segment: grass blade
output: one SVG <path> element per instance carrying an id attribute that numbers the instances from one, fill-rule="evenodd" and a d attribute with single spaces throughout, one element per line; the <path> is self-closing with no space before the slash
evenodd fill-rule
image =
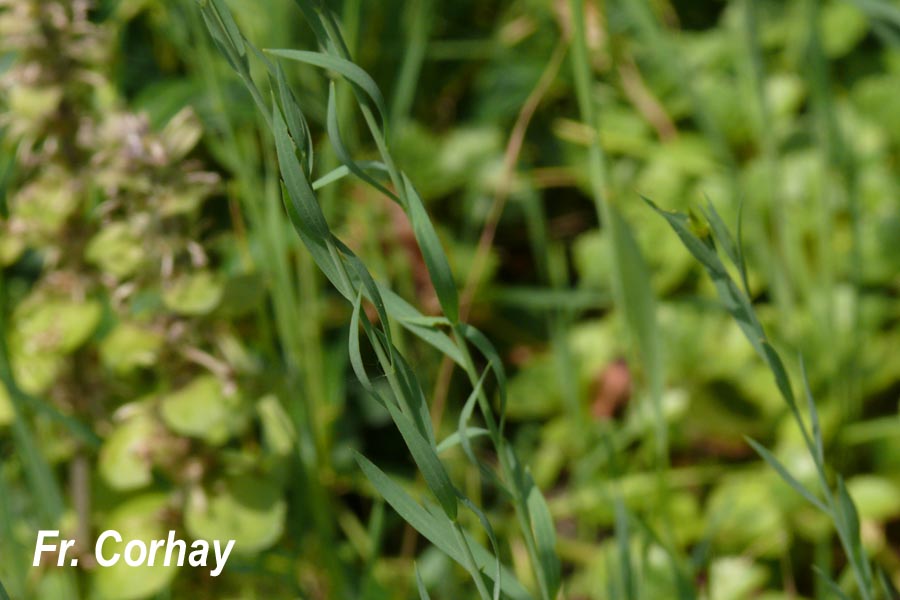
<path id="1" fill-rule="evenodd" d="M 455 541 L 452 523 L 443 512 L 437 513 L 424 508 L 414 500 L 399 486 L 370 461 L 357 453 L 356 460 L 366 476 L 379 493 L 392 508 L 417 531 L 460 565 L 464 565 L 463 551 Z M 502 593 L 512 600 L 531 600 L 531 596 L 505 566 L 502 570 Z M 470 538 L 466 536 L 479 569 L 494 564 L 495 558 L 488 550 Z"/>
<path id="2" fill-rule="evenodd" d="M 487 368 L 483 373 L 464 404 L 459 416 L 457 432 L 455 434 L 457 439 L 461 444 L 466 456 L 473 465 L 480 468 L 482 465 L 475 455 L 470 443 L 470 438 L 466 434 L 468 423 L 471 417 L 479 395 L 481 394 L 483 384 L 488 372 Z"/>
<path id="3" fill-rule="evenodd" d="M 788 484 L 808 501 L 822 511 L 828 513 L 828 509 L 822 501 L 817 498 L 796 479 L 787 470 L 775 456 L 760 444 L 751 438 L 745 436 L 745 439 L 751 446 L 779 475 Z"/>
<path id="4" fill-rule="evenodd" d="M 555 598 L 561 586 L 561 566 L 556 549 L 557 542 L 555 525 L 545 498 L 529 475 L 530 486 L 526 499 L 528 510 L 531 517 L 531 523 L 537 548 L 538 556 L 541 562 L 546 579 L 546 589 L 550 598 Z"/>
<path id="5" fill-rule="evenodd" d="M 702 239 L 691 230 L 688 216 L 663 210 L 658 207 L 648 198 L 644 197 L 645 201 L 659 214 L 665 218 L 688 250 L 701 264 L 707 271 L 714 283 L 722 303 L 738 324 L 751 344 L 759 355 L 768 362 L 768 358 L 761 343 L 765 338 L 764 332 L 747 297 L 741 291 L 731 278 L 715 251 L 715 245 L 708 232 L 698 232 L 705 237 Z"/>
<path id="6" fill-rule="evenodd" d="M 448 475 L 435 450 L 420 433 L 409 417 L 401 412 L 399 408 L 389 401 L 386 405 L 411 454 L 429 487 L 450 519 L 455 520 L 458 512 L 457 499 L 457 493 Z"/>
<path id="7" fill-rule="evenodd" d="M 496 349 L 487 337 L 476 328 L 467 324 L 461 324 L 459 328 L 464 338 L 469 342 L 473 344 L 487 361 L 495 376 L 500 400 L 499 412 L 500 416 L 500 425 L 499 430 L 502 435 L 507 399 L 507 376 L 500 356 Z"/>
<path id="8" fill-rule="evenodd" d="M 461 443 L 462 438 L 467 438 L 470 440 L 479 437 L 483 437 L 489 435 L 489 431 L 486 429 L 478 427 L 467 427 L 461 437 L 459 431 L 453 432 L 438 444 L 436 449 L 439 455 L 440 454 Z"/>
<path id="9" fill-rule="evenodd" d="M 431 600 L 428 592 L 422 579 L 420 571 L 417 564 L 415 570 L 417 589 L 419 594 L 420 600 Z"/>
<path id="10" fill-rule="evenodd" d="M 357 88 L 365 92 L 377 110 L 383 122 L 386 114 L 385 103 L 380 90 L 375 82 L 368 73 L 356 64 L 345 59 L 317 52 L 289 49 L 266 49 L 265 51 L 273 55 L 333 71 L 341 75 Z"/>
<path id="11" fill-rule="evenodd" d="M 885 600 L 900 600 L 900 593 L 884 569 L 878 569 L 878 578 Z"/>
<path id="12" fill-rule="evenodd" d="M 351 156 L 343 141 L 340 129 L 335 88 L 333 81 L 329 87 L 326 124 L 329 141 L 341 163 L 349 169 L 353 174 L 396 202 L 400 203 L 398 196 L 384 186 L 373 177 L 364 171 Z"/>
<path id="13" fill-rule="evenodd" d="M 802 380 L 810 418 L 812 434 L 815 450 L 815 455 L 820 465 L 824 465 L 824 446 L 817 408 L 810 387 L 807 371 L 802 356 L 799 360 Z"/>
<path id="14" fill-rule="evenodd" d="M 451 323 L 457 323 L 459 319 L 459 296 L 448 261 L 433 225 L 428 216 L 420 197 L 409 179 L 404 174 L 403 181 L 405 188 L 405 197 L 408 204 L 407 209 L 411 225 L 433 283 L 434 288 L 444 314 Z"/>
<path id="15" fill-rule="evenodd" d="M 653 408 L 657 459 L 660 466 L 666 464 L 668 455 L 667 426 L 663 413 L 662 402 L 664 383 L 664 367 L 657 319 L 655 295 L 651 286 L 649 270 L 629 224 L 614 206 L 608 206 L 609 232 L 614 250 L 614 285 L 619 288 L 616 295 L 617 305 L 623 312 L 632 340 L 636 346 L 642 372 L 646 378 Z"/>
<path id="16" fill-rule="evenodd" d="M 458 365 L 464 365 L 464 359 L 459 349 L 450 337 L 432 325 L 424 323 L 425 317 L 413 306 L 390 289 L 379 284 L 379 288 L 388 310 L 398 323 L 410 332 L 436 349 L 450 357 Z"/>
<path id="17" fill-rule="evenodd" d="M 330 238 L 330 232 L 324 215 L 316 199 L 308 179 L 297 158 L 286 126 L 280 111 L 276 109 L 273 113 L 273 131 L 279 163 L 286 187 L 295 212 L 300 216 L 299 225 L 308 231 L 308 236 L 323 240 Z"/>
<path id="18" fill-rule="evenodd" d="M 841 589 L 839 585 L 835 582 L 825 573 L 817 567 L 814 567 L 814 570 L 818 576 L 825 584 L 829 590 L 833 595 L 841 600 L 851 600 L 849 596 Z"/>
<path id="19" fill-rule="evenodd" d="M 494 583 L 492 596 L 493 600 L 500 600 L 500 595 L 502 587 L 502 564 L 499 558 L 499 545 L 493 528 L 485 513 L 467 498 L 462 498 L 462 502 L 479 520 L 489 539 L 495 557 L 494 572 Z"/>
<path id="20" fill-rule="evenodd" d="M 621 497 L 617 494 L 614 499 L 615 521 L 615 536 L 618 550 L 619 568 L 623 590 L 622 597 L 628 600 L 635 600 L 636 596 L 634 570 L 630 548 L 630 536 L 627 510 Z"/>

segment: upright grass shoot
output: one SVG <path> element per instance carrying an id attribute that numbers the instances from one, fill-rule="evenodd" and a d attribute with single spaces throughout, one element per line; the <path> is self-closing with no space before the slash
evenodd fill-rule
<path id="1" fill-rule="evenodd" d="M 749 290 L 736 284 L 722 260 L 720 253 L 741 273 L 746 272 L 739 240 L 735 240 L 711 203 L 703 213 L 704 221 L 692 220 L 688 215 L 664 211 L 645 198 L 649 205 L 668 222 L 691 254 L 699 261 L 713 281 L 722 304 L 737 323 L 761 359 L 765 362 L 772 374 L 777 388 L 802 435 L 803 441 L 815 467 L 819 489 L 817 494 L 805 486 L 766 448 L 752 439 L 746 439 L 756 452 L 777 472 L 780 477 L 809 502 L 828 517 L 834 527 L 856 585 L 856 590 L 862 600 L 874 600 L 879 597 L 874 571 L 863 547 L 858 512 L 841 476 L 837 474 L 835 484 L 831 484 L 831 474 L 825 460 L 825 450 L 817 409 L 802 362 L 801 371 L 808 423 L 804 419 L 789 376 L 782 358 L 770 342 L 757 316 L 749 295 Z M 848 598 L 847 593 L 824 573 L 817 573 L 839 597 Z"/>
<path id="2" fill-rule="evenodd" d="M 588 166 L 591 191 L 596 210 L 609 239 L 612 257 L 613 270 L 610 275 L 615 307 L 622 311 L 623 319 L 635 348 L 646 382 L 654 413 L 656 462 L 659 469 L 664 470 L 668 460 L 667 427 L 663 413 L 662 400 L 664 384 L 664 369 L 660 337 L 657 325 L 655 298 L 650 282 L 649 272 L 633 233 L 617 206 L 609 176 L 606 159 L 597 130 L 599 122 L 592 89 L 592 79 L 585 28 L 585 9 L 583 0 L 570 0 L 569 4 L 573 22 L 572 63 L 576 95 L 582 120 L 594 131 L 588 151 Z"/>
<path id="3" fill-rule="evenodd" d="M 437 504 L 417 502 L 367 458 L 357 455 L 357 462 L 379 494 L 414 528 L 468 571 L 480 598 L 527 598 L 530 594 L 501 563 L 499 544 L 486 514 L 455 486 L 438 454 L 438 442 L 428 414 L 427 402 L 415 372 L 396 346 L 391 325 L 394 321 L 462 366 L 473 388 L 462 415 L 468 416 L 478 406 L 499 463 L 499 475 L 481 463 L 471 449 L 466 418 L 461 419 L 458 435 L 469 459 L 511 500 L 531 563 L 535 590 L 543 600 L 552 600 L 559 589 L 561 572 L 555 549 L 555 530 L 546 503 L 504 434 L 506 377 L 499 355 L 485 336 L 459 318 L 459 297 L 446 255 L 411 179 L 397 167 L 389 150 L 386 103 L 375 81 L 354 62 L 334 16 L 321 2 L 296 1 L 318 41 L 320 52 L 286 49 L 260 52 L 243 35 L 222 1 L 213 0 L 202 4 L 202 14 L 214 42 L 250 92 L 269 125 L 274 138 L 282 180 L 284 206 L 294 228 L 322 272 L 353 307 L 348 346 L 351 364 L 360 383 L 389 413 Z M 294 61 L 333 72 L 348 83 L 381 161 L 364 165 L 355 161 L 344 141 L 337 116 L 334 84 L 330 86 L 326 133 L 345 170 L 398 204 L 408 217 L 444 316 L 427 318 L 381 283 L 376 282 L 363 262 L 333 234 L 312 187 L 313 151 L 310 130 L 302 109 L 287 86 L 282 67 L 269 56 Z M 388 383 L 389 392 L 373 385 L 362 357 L 361 328 Z M 482 547 L 463 526 L 459 518 L 460 508 L 474 513 L 491 543 L 491 550 Z M 250 58 L 262 63 L 269 75 L 269 102 L 250 74 Z M 498 389 L 499 406 L 495 409 L 483 383 L 490 373 Z M 482 372 L 477 368 L 476 355 L 488 364 Z M 363 304 L 370 305 L 378 319 L 371 319 Z"/>

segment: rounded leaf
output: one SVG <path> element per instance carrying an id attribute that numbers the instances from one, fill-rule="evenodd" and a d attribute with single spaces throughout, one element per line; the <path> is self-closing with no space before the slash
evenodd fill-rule
<path id="1" fill-rule="evenodd" d="M 86 249 L 86 257 L 88 261 L 96 266 L 102 271 L 122 279 L 134 274 L 144 259 L 146 254 L 140 240 L 130 229 L 126 223 L 118 222 L 102 228 L 91 240 Z"/>
<path id="2" fill-rule="evenodd" d="M 241 398 L 237 392 L 226 393 L 221 382 L 214 375 L 201 375 L 182 388 L 165 396 L 161 403 L 161 414 L 164 421 L 174 432 L 184 435 L 199 438 L 211 444 L 218 445 L 223 443 L 242 428 L 246 421 Z"/>
<path id="3" fill-rule="evenodd" d="M 163 303 L 170 309 L 177 313 L 184 315 L 206 315 L 217 307 L 222 297 L 223 287 L 216 277 L 208 271 L 200 271 L 193 274 L 182 276 L 171 284 L 163 293 Z"/>
<path id="4" fill-rule="evenodd" d="M 14 379 L 22 390 L 30 394 L 40 394 L 44 392 L 52 385 L 64 364 L 64 359 L 58 355 L 41 353 L 32 354 L 16 353 L 13 357 L 12 364 Z"/>
<path id="5" fill-rule="evenodd" d="M 99 471 L 105 482 L 115 490 L 129 490 L 138 489 L 152 483 L 152 467 L 150 453 L 154 438 L 158 436 L 160 425 L 148 414 L 138 414 L 127 421 L 117 426 L 101 447 L 99 455 Z"/>
<path id="6" fill-rule="evenodd" d="M 102 310 L 100 304 L 94 301 L 74 302 L 66 300 L 57 300 L 50 299 L 27 304 L 14 315 L 15 333 L 18 344 L 26 354 L 47 353 L 68 354 L 82 345 L 92 334 L 98 325 Z"/>
<path id="7" fill-rule="evenodd" d="M 127 542 L 138 539 L 148 545 L 153 540 L 165 539 L 169 529 L 164 517 L 168 507 L 168 497 L 163 494 L 149 494 L 136 497 L 120 505 L 110 516 L 102 530 L 116 530 L 121 536 L 124 542 L 119 543 L 111 539 L 105 540 L 102 548 L 103 556 L 109 560 L 116 553 L 123 554 Z M 177 565 L 162 566 L 162 560 L 158 556 L 154 566 L 144 566 L 130 567 L 121 556 L 115 565 L 94 570 L 93 579 L 94 597 L 103 600 L 137 600 L 149 597 L 158 593 L 166 588 L 175 576 L 178 570 Z"/>
<path id="8" fill-rule="evenodd" d="M 211 540 L 235 539 L 235 552 L 247 554 L 263 550 L 273 545 L 282 535 L 286 511 L 286 503 L 278 486 L 273 481 L 252 475 L 239 475 L 218 482 L 209 490 L 196 488 L 190 493 L 185 510 L 185 524 L 189 533 L 195 538 Z"/>
<path id="9" fill-rule="evenodd" d="M 162 334 L 142 326 L 126 322 L 118 325 L 100 344 L 100 357 L 105 366 L 117 373 L 124 374 L 141 367 L 149 367 L 155 364 L 164 340 Z"/>

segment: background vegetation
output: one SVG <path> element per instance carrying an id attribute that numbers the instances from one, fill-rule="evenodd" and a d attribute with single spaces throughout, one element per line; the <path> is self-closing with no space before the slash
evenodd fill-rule
<path id="1" fill-rule="evenodd" d="M 226 61 L 234 30 L 208 26 L 226 5 L 172 0 L 1 0 L 2 103 L 0 161 L 0 581 L 12 598 L 416 598 L 426 588 L 432 598 L 478 598 L 474 578 L 402 520 L 356 456 L 361 453 L 415 499 L 451 510 L 398 417 L 377 400 L 398 391 L 377 350 L 397 346 L 423 389 L 430 415 L 414 423 L 473 510 L 459 513 L 460 526 L 508 566 L 508 577 L 537 598 L 552 592 L 552 560 L 542 553 L 538 496 L 527 496 L 525 527 L 491 470 L 513 489 L 528 489 L 531 479 L 511 477 L 506 449 L 527 465 L 554 522 L 564 598 L 897 598 L 890 582 L 900 585 L 900 210 L 897 163 L 900 146 L 900 5 L 884 0 L 626 0 L 404 1 L 328 3 L 350 55 L 384 92 L 383 129 L 375 128 L 337 62 L 315 66 L 251 51 L 245 74 Z M 283 210 L 284 143 L 308 179 L 332 231 L 369 271 L 429 319 L 380 308 L 356 276 L 349 304 L 321 273 Z M 94 536 L 108 527 L 147 540 L 174 529 L 190 538 L 237 539 L 237 550 L 218 579 L 200 569 L 98 568 L 90 563 Z M 375 175 L 401 202 L 346 172 L 328 117 L 357 161 L 391 158 L 417 188 L 455 278 L 460 317 L 493 341 L 498 356 L 456 360 L 462 350 L 423 343 L 422 331 L 462 333 L 419 220 L 406 218 L 416 193 Z M 317 37 L 307 0 L 258 2 L 227 1 L 241 35 L 258 48 L 342 51 Z M 77 569 L 31 568 L 35 531 L 57 527 L 80 542 Z M 506 390 L 504 442 L 458 435 L 466 426 L 485 427 Z M 289 113 L 296 104 L 309 122 L 309 142 L 302 140 Z M 658 214 L 641 196 L 690 217 Z M 354 352 L 354 336 L 373 342 Z M 507 382 L 489 371 L 503 363 Z"/>

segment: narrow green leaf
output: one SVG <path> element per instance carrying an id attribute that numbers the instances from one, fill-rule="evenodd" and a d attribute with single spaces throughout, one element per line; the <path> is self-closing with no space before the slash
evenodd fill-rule
<path id="1" fill-rule="evenodd" d="M 493 600 L 500 600 L 500 596 L 502 585 L 502 565 L 499 556 L 499 545 L 493 528 L 485 513 L 467 498 L 463 496 L 460 501 L 474 514 L 475 514 L 489 538 L 495 558 L 494 573 Z"/>
<path id="2" fill-rule="evenodd" d="M 548 598 L 555 598 L 560 588 L 561 582 L 561 567 L 556 548 L 557 542 L 555 525 L 545 498 L 529 474 L 528 479 L 531 484 L 527 494 L 526 501 L 539 557 L 546 579 L 546 590 Z"/>
<path id="3" fill-rule="evenodd" d="M 332 10 L 329 7 L 329 3 L 322 0 L 318 0 L 318 6 L 317 10 L 320 21 L 325 28 L 327 36 L 327 50 L 329 54 L 345 58 L 350 60 L 350 52 L 348 47 L 340 32 L 340 25 Z"/>
<path id="4" fill-rule="evenodd" d="M 385 501 L 393 507 L 399 515 L 419 532 L 456 561 L 461 563 L 461 549 L 453 542 L 452 521 L 442 512 L 439 518 L 425 510 L 398 485 L 391 480 L 384 472 L 365 457 L 357 453 L 355 458 L 363 472 Z"/>
<path id="5" fill-rule="evenodd" d="M 464 565 L 462 550 L 456 542 L 452 521 L 439 509 L 430 510 L 421 506 L 376 466 L 360 454 L 354 455 L 361 469 L 378 492 L 398 514 L 424 537 L 459 564 Z M 503 566 L 502 575 L 502 592 L 511 600 L 531 600 L 531 596 L 507 568 Z M 479 569 L 495 564 L 495 557 L 485 548 L 465 534 Z M 491 577 L 489 570 L 486 574 Z"/>
<path id="6" fill-rule="evenodd" d="M 744 197 L 742 196 L 739 201 L 736 228 L 736 232 L 737 242 L 736 240 L 738 260 L 737 263 L 740 273 L 744 293 L 750 298 L 750 291 L 747 273 L 746 260 L 744 252 L 743 235 L 743 227 L 744 205 L 745 207 Z"/>
<path id="7" fill-rule="evenodd" d="M 314 181 L 312 185 L 313 190 L 318 190 L 323 188 L 330 184 L 342 179 L 351 173 L 347 166 L 342 164 Z M 383 163 L 376 161 L 357 161 L 356 164 L 364 170 L 368 170 L 386 172 L 386 168 Z"/>
<path id="8" fill-rule="evenodd" d="M 790 381 L 783 363 L 780 357 L 774 349 L 768 342 L 763 340 L 761 344 L 766 361 L 772 373 L 779 391 L 786 403 L 789 407 L 810 453 L 815 457 L 815 445 L 805 425 L 801 414 L 797 405 Z"/>
<path id="9" fill-rule="evenodd" d="M 824 467 L 824 446 L 817 408 L 811 390 L 805 363 L 801 355 L 799 360 L 802 380 L 809 414 L 811 423 L 812 435 L 815 448 L 815 455 L 820 466 Z"/>
<path id="10" fill-rule="evenodd" d="M 900 593 L 890 578 L 890 577 L 882 567 L 877 569 L 879 584 L 882 590 L 885 600 L 900 600 Z"/>
<path id="11" fill-rule="evenodd" d="M 403 356 L 395 348 L 391 347 L 394 358 L 395 368 L 400 378 L 400 382 L 406 391 L 409 407 L 412 412 L 412 418 L 418 429 L 432 447 L 436 447 L 436 440 L 426 398 L 415 372 Z"/>
<path id="12" fill-rule="evenodd" d="M 858 513 L 855 504 L 850 496 L 842 477 L 838 475 L 837 482 L 837 507 L 839 512 L 848 537 L 854 547 L 853 550 L 854 555 L 850 559 L 857 559 L 862 552 L 860 545 L 860 525 Z"/>
<path id="13" fill-rule="evenodd" d="M 792 387 L 784 365 L 779 355 L 768 342 L 763 341 L 761 343 L 764 350 L 766 361 L 772 372 L 777 387 L 784 400 L 793 411 L 798 414 L 796 402 Z"/>
<path id="14" fill-rule="evenodd" d="M 294 211 L 299 217 L 299 225 L 308 231 L 308 235 L 313 236 L 321 240 L 329 239 L 331 235 L 327 223 L 306 176 L 294 152 L 293 146 L 280 111 L 276 109 L 273 113 L 273 132 L 280 169 Z"/>
<path id="15" fill-rule="evenodd" d="M 220 19 L 231 44 L 240 57 L 244 57 L 246 52 L 243 42 L 243 38 L 237 26 L 229 9 L 222 0 L 210 0 L 214 10 Z"/>
<path id="16" fill-rule="evenodd" d="M 839 585 L 830 578 L 827 574 L 822 571 L 818 566 L 812 567 L 818 576 L 826 585 L 834 596 L 835 596 L 841 600 L 851 600 L 849 596 L 841 589 Z"/>
<path id="17" fill-rule="evenodd" d="M 484 381 L 488 373 L 487 368 L 482 374 L 469 396 L 462 409 L 458 421 L 458 425 L 456 434 L 468 459 L 475 467 L 482 467 L 481 463 L 475 455 L 470 443 L 470 439 L 465 433 L 467 429 L 468 423 L 471 417 L 479 395 L 480 395 Z"/>
<path id="18" fill-rule="evenodd" d="M 418 568 L 418 565 L 415 565 L 415 573 L 416 577 L 417 589 L 419 594 L 420 600 L 431 600 L 428 592 L 422 579 L 420 571 Z"/>
<path id="19" fill-rule="evenodd" d="M 409 417 L 401 412 L 399 408 L 388 401 L 386 405 L 414 460 L 429 487 L 450 519 L 455 520 L 458 514 L 457 493 L 443 465 L 438 457 L 434 447 L 430 446 Z"/>
<path id="20" fill-rule="evenodd" d="M 291 198 L 286 186 L 282 185 L 282 197 L 285 210 L 294 229 L 312 256 L 315 263 L 335 288 L 346 298 L 351 302 L 355 296 L 355 292 L 350 288 L 346 286 L 344 281 L 340 274 L 336 259 L 329 248 L 328 239 L 316 236 L 297 209 L 297 204 Z"/>
<path id="21" fill-rule="evenodd" d="M 389 312 L 404 328 L 442 353 L 448 356 L 458 365 L 463 366 L 464 362 L 462 354 L 450 337 L 433 326 L 420 324 L 425 317 L 413 306 L 386 286 L 378 284 Z"/>
<path id="22" fill-rule="evenodd" d="M 279 63 L 274 67 L 276 83 L 281 104 L 288 130 L 302 156 L 306 161 L 306 173 L 312 173 L 314 166 L 314 157 L 312 135 L 305 117 L 296 99 L 287 84 L 283 69 Z"/>
<path id="23" fill-rule="evenodd" d="M 445 315 L 453 324 L 459 321 L 459 302 L 458 293 L 447 258 L 444 252 L 433 225 L 428 216 L 420 197 L 409 179 L 404 174 L 403 181 L 405 188 L 405 198 L 408 203 L 407 210 L 411 225 L 433 283 L 439 301 Z"/>
<path id="24" fill-rule="evenodd" d="M 360 318 L 362 302 L 362 291 L 360 290 L 353 304 L 349 329 L 349 333 L 348 350 L 351 366 L 357 378 L 366 390 L 375 395 L 375 391 L 370 379 L 367 374 L 361 355 L 359 336 Z"/>
<path id="25" fill-rule="evenodd" d="M 338 158 L 353 174 L 396 202 L 402 204 L 398 196 L 367 173 L 356 163 L 345 146 L 340 130 L 336 101 L 336 95 L 333 81 L 329 87 L 326 126 L 329 140 Z"/>
<path id="26" fill-rule="evenodd" d="M 506 411 L 507 395 L 507 378 L 501 357 L 489 339 L 475 327 L 467 324 L 460 324 L 459 328 L 464 338 L 474 345 L 487 361 L 494 373 L 500 398 L 500 406 L 499 410 L 500 418 L 500 431 L 502 434 Z"/>
<path id="27" fill-rule="evenodd" d="M 340 165 L 317 179 L 312 184 L 313 191 L 317 191 L 327 186 L 344 178 L 350 174 L 349 168 L 345 165 Z"/>
<path id="28" fill-rule="evenodd" d="M 413 318 L 408 318 L 407 321 L 412 324 L 433 328 L 446 327 L 451 327 L 451 323 L 446 317 L 440 316 L 423 316 L 425 315 Z"/>
<path id="29" fill-rule="evenodd" d="M 733 281 L 716 253 L 713 241 L 708 237 L 701 240 L 691 229 L 687 215 L 662 210 L 646 197 L 642 197 L 656 212 L 665 218 L 689 251 L 704 267 L 713 281 L 722 304 L 740 326 L 746 337 L 761 358 L 768 360 L 761 343 L 765 338 L 764 332 L 747 297 Z"/>
<path id="30" fill-rule="evenodd" d="M 349 264 L 367 298 L 373 303 L 380 322 L 381 329 L 386 337 L 387 341 L 387 347 L 391 346 L 392 342 L 387 311 L 379 288 L 368 270 L 359 258 L 342 242 L 336 238 L 332 241 L 341 253 L 343 257 Z"/>
<path id="31" fill-rule="evenodd" d="M 459 431 L 455 431 L 442 440 L 437 446 L 436 451 L 440 454 L 460 444 L 462 439 Z M 486 429 L 478 427 L 467 427 L 462 435 L 470 440 L 479 437 L 483 437 L 489 435 L 489 431 Z"/>
<path id="32" fill-rule="evenodd" d="M 636 596 L 634 576 L 634 571 L 630 549 L 630 537 L 627 510 L 620 496 L 616 494 L 614 498 L 615 524 L 615 531 L 619 560 L 620 580 L 624 591 L 622 595 L 626 600 L 634 600 Z"/>
<path id="33" fill-rule="evenodd" d="M 323 24 L 321 22 L 317 9 L 310 0 L 295 0 L 295 2 L 303 14 L 305 20 L 311 28 L 319 43 L 323 48 L 328 46 L 328 37 Z"/>
<path id="34" fill-rule="evenodd" d="M 377 85 L 368 73 L 356 64 L 345 59 L 317 52 L 288 49 L 267 49 L 266 52 L 274 55 L 336 72 L 344 77 L 369 97 L 377 110 L 383 123 L 386 114 L 385 103 L 382 95 Z"/>
<path id="35" fill-rule="evenodd" d="M 614 264 L 617 307 L 623 311 L 627 325 L 636 346 L 643 373 L 646 377 L 653 409 L 656 441 L 657 458 L 661 465 L 668 455 L 667 428 L 662 406 L 662 399 L 664 384 L 664 366 L 662 358 L 661 338 L 658 330 L 655 295 L 651 285 L 649 270 L 629 224 L 614 206 L 610 205 L 607 210 L 609 220 L 608 227 L 615 257 Z"/>
<path id="36" fill-rule="evenodd" d="M 241 72 L 243 67 L 239 62 L 239 58 L 236 54 L 236 49 L 232 45 L 225 32 L 220 20 L 217 17 L 212 7 L 208 5 L 202 8 L 201 15 L 216 47 L 235 72 Z"/>
<path id="37" fill-rule="evenodd" d="M 826 514 L 829 514 L 828 509 L 823 502 L 816 497 L 800 483 L 797 479 L 793 477 L 774 455 L 773 455 L 764 447 L 751 438 L 745 436 L 745 439 L 753 448 L 779 475 L 788 484 L 808 501 Z"/>
<path id="38" fill-rule="evenodd" d="M 707 196 L 707 205 L 703 213 L 712 230 L 713 234 L 719 245 L 733 265 L 738 266 L 740 261 L 738 245 L 713 204 Z"/>

